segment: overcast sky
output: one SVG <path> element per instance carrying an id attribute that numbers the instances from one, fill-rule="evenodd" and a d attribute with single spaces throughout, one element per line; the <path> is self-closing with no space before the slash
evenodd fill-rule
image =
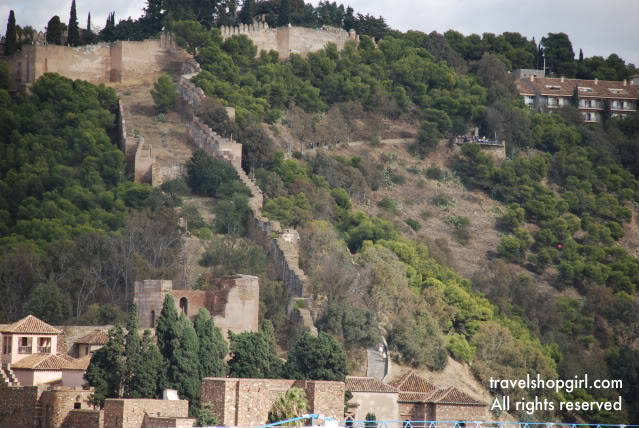
<path id="1" fill-rule="evenodd" d="M 548 32 L 564 32 L 569 35 L 576 53 L 582 48 L 585 56 L 601 55 L 605 57 L 614 52 L 629 62 L 639 65 L 639 0 L 432 0 L 347 0 L 344 4 L 349 4 L 359 13 L 370 13 L 376 16 L 383 15 L 391 27 L 404 31 L 411 29 L 429 33 L 434 30 L 442 32 L 452 28 L 465 34 L 490 32 L 498 34 L 507 31 L 517 31 L 530 38 L 534 36 L 538 42 Z M 15 11 L 18 25 L 31 25 L 40 30 L 44 29 L 50 17 L 57 14 L 64 23 L 68 21 L 71 0 L 0 0 L 0 34 L 4 34 L 10 8 Z M 103 26 L 109 11 L 116 11 L 116 19 L 137 18 L 146 0 L 76 0 L 80 25 L 85 27 L 87 13 L 91 11 L 93 24 Z"/>

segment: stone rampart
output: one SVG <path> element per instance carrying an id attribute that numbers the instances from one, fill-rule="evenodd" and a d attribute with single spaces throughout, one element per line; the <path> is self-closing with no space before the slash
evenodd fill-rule
<path id="1" fill-rule="evenodd" d="M 152 416 L 174 418 L 184 418 L 188 417 L 188 400 L 138 399 L 106 399 L 104 406 L 104 428 L 142 428 L 145 416 Z"/>
<path id="2" fill-rule="evenodd" d="M 185 75 L 181 77 L 178 90 L 180 94 L 180 107 L 185 114 L 192 118 L 187 124 L 189 138 L 197 145 L 212 156 L 229 162 L 235 169 L 240 179 L 249 189 L 252 195 L 249 201 L 249 206 L 251 210 L 248 227 L 249 236 L 269 252 L 278 276 L 283 282 L 290 297 L 309 298 L 309 303 L 306 308 L 296 308 L 300 315 L 298 319 L 304 320 L 304 325 L 310 328 L 312 332 L 316 331 L 309 322 L 312 318 L 309 308 L 312 289 L 309 279 L 299 267 L 299 236 L 295 230 L 289 230 L 283 231 L 279 222 L 267 219 L 262 213 L 264 198 L 262 191 L 247 175 L 241 167 L 242 145 L 222 138 L 199 120 L 197 116 L 203 101 L 206 97 L 202 90 L 194 85 L 190 80 L 193 75 Z"/>
<path id="3" fill-rule="evenodd" d="M 80 409 L 78 410 L 71 410 L 66 417 L 64 424 L 64 428 L 104 428 L 104 412 L 99 410 L 87 409 Z"/>
<path id="4" fill-rule="evenodd" d="M 347 41 L 358 41 L 359 38 L 354 31 L 348 32 L 340 28 L 330 27 L 324 27 L 315 29 L 303 27 L 284 27 L 270 28 L 264 23 L 256 23 L 248 25 L 244 24 L 234 27 L 221 27 L 221 34 L 224 39 L 238 35 L 245 35 L 257 46 L 258 56 L 261 50 L 273 50 L 278 52 L 281 59 L 286 59 L 292 54 L 297 54 L 305 56 L 312 52 L 323 49 L 329 43 L 334 43 L 338 49 L 342 49 Z"/>
<path id="5" fill-rule="evenodd" d="M 102 43 L 77 47 L 39 44 L 23 46 L 21 50 L 8 58 L 11 79 L 19 86 L 25 86 L 32 83 L 45 73 L 54 72 L 69 78 L 85 80 L 95 84 L 131 80 L 144 79 L 153 74 L 164 71 L 171 72 L 179 72 L 182 65 L 190 56 L 177 45 L 171 36 L 162 34 L 160 38 L 141 41 L 120 41 L 113 43 Z"/>
<path id="6" fill-rule="evenodd" d="M 118 105 L 118 133 L 120 141 L 120 148 L 124 154 L 126 163 L 129 171 L 133 171 L 135 167 L 135 158 L 137 146 L 137 139 L 133 135 L 129 135 L 129 131 L 127 129 L 127 120 L 122 100 L 119 100 Z"/>
<path id="7" fill-rule="evenodd" d="M 152 152 L 152 145 L 149 143 L 145 143 L 144 137 L 140 137 L 136 148 L 134 162 L 134 181 L 138 183 L 143 183 L 152 184 L 152 168 L 155 160 L 154 160 Z"/>
<path id="8" fill-rule="evenodd" d="M 188 428 L 196 426 L 196 419 L 194 418 L 160 417 L 150 416 L 146 415 L 143 423 L 142 428 Z"/>

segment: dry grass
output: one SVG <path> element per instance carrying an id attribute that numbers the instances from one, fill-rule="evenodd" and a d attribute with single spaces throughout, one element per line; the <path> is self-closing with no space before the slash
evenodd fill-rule
<path id="1" fill-rule="evenodd" d="M 412 239 L 425 241 L 446 240 L 451 251 L 452 264 L 461 275 L 469 277 L 484 266 L 487 259 L 492 258 L 500 239 L 499 233 L 495 228 L 496 219 L 504 208 L 502 204 L 493 200 L 482 192 L 466 190 L 458 180 L 437 181 L 427 178 L 423 172 L 432 165 L 436 165 L 449 174 L 453 172 L 447 167 L 453 154 L 442 142 L 436 151 L 422 161 L 408 153 L 407 145 L 382 145 L 374 148 L 369 145 L 331 149 L 330 154 L 348 157 L 361 155 L 366 152 L 379 159 L 382 153 L 396 155 L 396 160 L 389 166 L 406 177 L 406 183 L 372 192 L 368 201 L 356 204 L 355 208 L 392 221 L 397 225 L 404 235 Z M 465 245 L 458 243 L 452 233 L 453 229 L 444 219 L 451 216 L 464 216 L 470 219 L 470 241 Z M 391 198 L 400 203 L 400 208 L 394 212 L 378 207 L 377 203 L 386 197 Z M 452 201 L 447 207 L 437 206 L 432 199 L 442 194 Z M 409 218 L 417 220 L 423 225 L 417 233 L 404 222 Z M 407 171 L 410 167 L 419 169 L 422 173 L 414 174 Z M 423 212 L 432 212 L 431 218 L 423 219 Z"/>

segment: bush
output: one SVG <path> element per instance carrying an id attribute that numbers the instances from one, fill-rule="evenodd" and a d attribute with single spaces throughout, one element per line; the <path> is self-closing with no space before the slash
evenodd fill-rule
<path id="1" fill-rule="evenodd" d="M 470 225 L 470 218 L 463 216 L 449 216 L 444 219 L 444 222 L 450 225 L 453 229 L 453 235 L 460 244 L 465 245 L 469 242 L 470 238 L 470 233 L 468 229 Z"/>
<path id="2" fill-rule="evenodd" d="M 405 223 L 412 228 L 416 232 L 420 230 L 422 226 L 421 225 L 417 220 L 410 218 L 409 218 L 405 220 Z"/>
<path id="3" fill-rule="evenodd" d="M 425 210 L 420 213 L 420 218 L 423 220 L 428 220 L 433 217 L 433 213 L 431 211 Z"/>
<path id="4" fill-rule="evenodd" d="M 168 117 L 166 113 L 158 113 L 154 118 L 153 120 L 157 122 L 163 123 L 167 123 L 168 121 Z"/>
<path id="5" fill-rule="evenodd" d="M 190 191 L 188 186 L 184 178 L 180 177 L 175 179 L 169 180 L 161 184 L 160 189 L 165 192 L 171 194 L 182 196 L 188 195 Z"/>
<path id="6" fill-rule="evenodd" d="M 198 229 L 202 228 L 206 226 L 206 224 L 198 209 L 195 205 L 187 204 L 182 206 L 180 212 L 180 216 L 185 219 L 187 223 L 187 227 L 189 231 L 194 231 Z"/>
<path id="7" fill-rule="evenodd" d="M 455 202 L 453 198 L 447 195 L 443 194 L 438 194 L 431 199 L 431 203 L 435 205 L 441 209 L 447 211 L 455 207 Z"/>
<path id="8" fill-rule="evenodd" d="M 437 180 L 439 180 L 443 179 L 444 175 L 444 171 L 439 167 L 435 165 L 431 165 L 425 172 L 425 176 L 430 179 Z"/>
<path id="9" fill-rule="evenodd" d="M 448 336 L 448 340 L 447 349 L 456 360 L 465 362 L 469 363 L 471 362 L 475 352 L 475 348 L 470 345 L 467 341 L 465 336 L 461 334 L 453 333 Z"/>
<path id="10" fill-rule="evenodd" d="M 169 109 L 175 106 L 177 98 L 177 92 L 176 87 L 169 74 L 163 74 L 154 84 L 154 89 L 151 90 L 151 95 L 156 106 L 160 113 L 167 113 Z"/>
<path id="11" fill-rule="evenodd" d="M 384 209 L 392 211 L 393 213 L 397 213 L 398 207 L 398 202 L 393 199 L 389 197 L 385 197 L 377 203 L 377 206 Z"/>
<path id="12" fill-rule="evenodd" d="M 400 361 L 414 367 L 427 367 L 432 370 L 442 370 L 447 365 L 447 353 L 441 331 L 436 322 L 429 316 L 425 314 L 421 314 L 417 317 L 407 314 L 405 316 L 396 318 L 393 322 L 390 329 L 388 338 L 390 349 L 400 352 Z"/>

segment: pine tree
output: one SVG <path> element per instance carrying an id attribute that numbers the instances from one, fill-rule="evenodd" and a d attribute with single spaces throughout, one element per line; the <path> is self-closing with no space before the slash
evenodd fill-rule
<path id="1" fill-rule="evenodd" d="M 81 41 L 80 37 L 78 19 L 77 21 L 76 5 L 75 0 L 72 0 L 72 3 L 70 13 L 70 17 L 68 27 L 68 34 L 67 43 L 71 46 L 76 46 L 80 45 Z"/>
<path id="2" fill-rule="evenodd" d="M 289 378 L 296 379 L 328 380 L 333 381 L 344 381 L 346 374 L 347 376 L 346 354 L 341 344 L 331 336 L 323 332 L 315 337 L 306 332 L 298 338 L 298 339 L 288 352 L 288 358 L 284 371 Z"/>
<path id="3" fill-rule="evenodd" d="M 285 26 L 289 25 L 290 21 L 290 4 L 289 0 L 280 0 L 280 4 L 278 14 L 278 26 Z"/>
<path id="4" fill-rule="evenodd" d="M 224 377 L 228 372 L 228 367 L 225 358 L 228 353 L 228 347 L 219 328 L 215 326 L 209 312 L 205 308 L 201 308 L 198 315 L 195 320 L 194 326 L 199 342 L 200 374 L 202 378 L 207 377 Z"/>
<path id="5" fill-rule="evenodd" d="M 246 24 L 252 24 L 253 22 L 255 11 L 255 0 L 244 0 L 242 8 L 239 15 L 240 22 Z"/>
<path id="6" fill-rule="evenodd" d="M 16 24 L 15 15 L 13 10 L 11 10 L 9 15 L 6 32 L 5 50 L 4 54 L 8 56 L 12 54 L 17 51 L 17 39 Z"/>
<path id="7" fill-rule="evenodd" d="M 354 14 L 354 10 L 352 7 L 348 6 L 346 10 L 346 13 L 344 17 L 343 26 L 344 30 L 349 31 L 355 27 L 356 22 Z"/>
<path id="8" fill-rule="evenodd" d="M 178 392 L 181 398 L 189 400 L 190 406 L 198 407 L 201 389 L 201 379 L 199 371 L 199 345 L 198 338 L 192 323 L 183 313 L 176 324 L 180 326 L 179 330 L 182 334 L 177 338 L 173 340 L 174 351 L 169 361 L 169 382 L 177 387 Z"/>
<path id="9" fill-rule="evenodd" d="M 62 45 L 62 39 L 63 27 L 58 15 L 52 17 L 49 21 L 47 25 L 46 32 L 46 39 L 47 43 L 51 44 Z"/>

